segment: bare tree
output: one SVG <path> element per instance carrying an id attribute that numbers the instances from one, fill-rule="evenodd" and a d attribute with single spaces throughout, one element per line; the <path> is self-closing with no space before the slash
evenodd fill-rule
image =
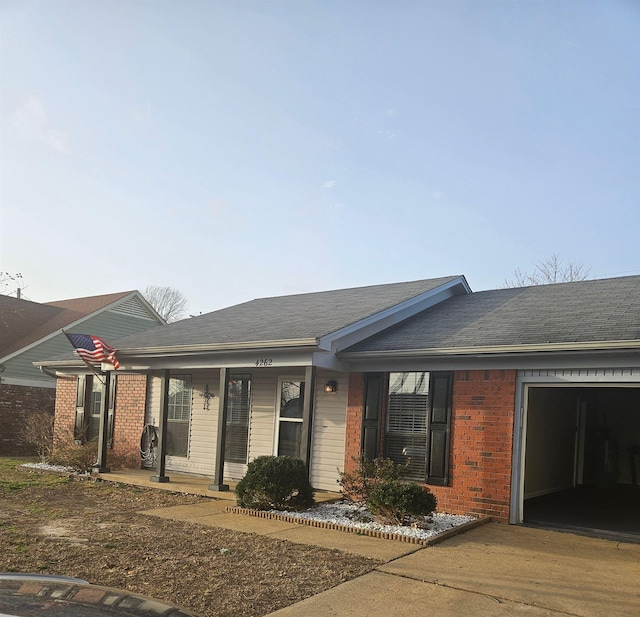
<path id="1" fill-rule="evenodd" d="M 504 286 L 508 288 L 525 286 L 586 280 L 589 276 L 591 269 L 583 264 L 579 264 L 571 261 L 563 263 L 557 254 L 552 254 L 551 256 L 534 264 L 534 270 L 529 273 L 523 272 L 519 269 L 514 270 L 511 279 L 505 279 Z"/>
<path id="2" fill-rule="evenodd" d="M 22 293 L 26 287 L 21 273 L 14 274 L 7 272 L 0 272 L 0 292 L 9 296 L 14 295 L 20 300 L 22 296 Z"/>
<path id="3" fill-rule="evenodd" d="M 142 294 L 149 303 L 168 323 L 176 321 L 186 316 L 188 302 L 185 296 L 179 291 L 167 286 L 148 285 L 144 290 Z"/>

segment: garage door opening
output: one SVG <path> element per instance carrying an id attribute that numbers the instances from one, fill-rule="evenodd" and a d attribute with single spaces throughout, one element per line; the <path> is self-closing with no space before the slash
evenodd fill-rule
<path id="1" fill-rule="evenodd" d="M 528 387 L 526 426 L 526 439 L 524 479 L 524 522 L 578 530 L 598 535 L 617 534 L 640 538 L 640 387 L 539 387 Z"/>

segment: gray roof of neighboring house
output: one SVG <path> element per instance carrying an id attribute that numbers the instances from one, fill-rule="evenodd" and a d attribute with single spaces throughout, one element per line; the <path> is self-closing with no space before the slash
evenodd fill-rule
<path id="1" fill-rule="evenodd" d="M 120 350 L 133 349 L 177 347 L 196 345 L 200 346 L 239 343 L 302 340 L 315 339 L 338 331 L 370 316 L 405 302 L 457 279 L 465 280 L 460 275 L 400 283 L 258 299 L 119 339 L 108 342 Z"/>
<path id="2" fill-rule="evenodd" d="M 622 341 L 640 341 L 640 276 L 625 277 L 476 292 L 471 294 L 455 296 L 383 332 L 346 349 L 344 353 L 434 350 L 443 349 L 561 344 Z"/>

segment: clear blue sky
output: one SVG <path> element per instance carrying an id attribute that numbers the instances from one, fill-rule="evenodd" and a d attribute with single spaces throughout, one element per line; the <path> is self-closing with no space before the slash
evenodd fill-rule
<path id="1" fill-rule="evenodd" d="M 43 301 L 163 285 L 179 289 L 189 300 L 191 313 L 205 312 L 257 297 L 464 274 L 475 291 L 501 286 L 516 268 L 531 270 L 533 263 L 556 252 L 563 260 L 586 264 L 594 277 L 640 274 L 640 5 L 637 1 L 540 2 L 267 1 L 58 1 L 0 0 L 1 121 L 0 270 L 24 275 L 27 298 Z"/>

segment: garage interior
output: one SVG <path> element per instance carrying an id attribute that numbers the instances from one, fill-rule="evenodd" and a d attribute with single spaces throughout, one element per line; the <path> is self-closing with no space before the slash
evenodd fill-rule
<path id="1" fill-rule="evenodd" d="M 640 543 L 640 387 L 550 387 L 528 387 L 525 454 L 524 489 L 524 523 L 570 530 L 605 537 L 625 538 Z"/>

